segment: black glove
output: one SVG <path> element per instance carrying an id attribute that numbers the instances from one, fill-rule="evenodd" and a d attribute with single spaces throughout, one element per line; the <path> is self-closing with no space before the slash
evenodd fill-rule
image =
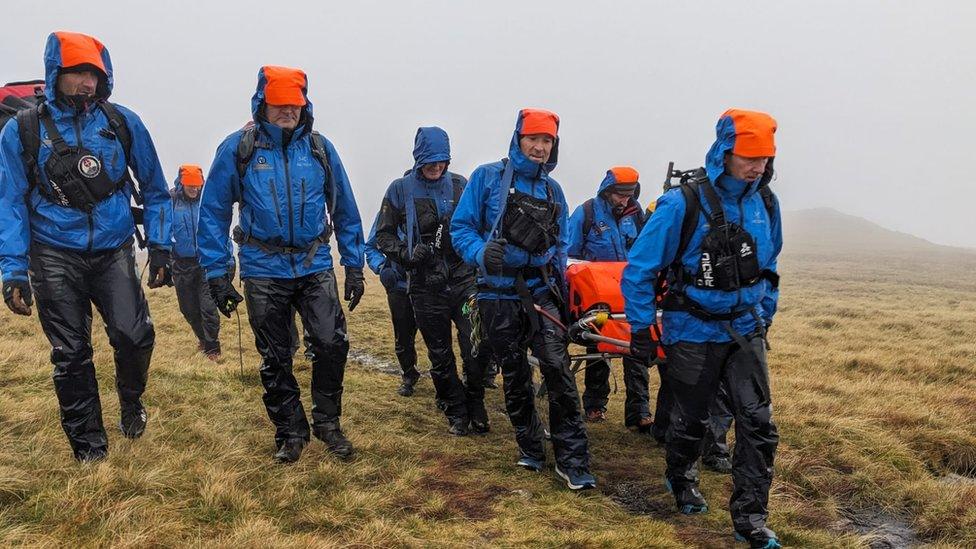
<path id="1" fill-rule="evenodd" d="M 412 258 L 407 258 L 406 263 L 411 267 L 418 267 L 427 263 L 434 255 L 431 246 L 423 243 L 416 243 L 412 252 Z"/>
<path id="2" fill-rule="evenodd" d="M 484 248 L 483 255 L 483 262 L 487 273 L 500 273 L 504 265 L 503 261 L 505 252 L 505 246 L 508 240 L 502 239 L 488 241 Z"/>
<path id="3" fill-rule="evenodd" d="M 385 266 L 380 270 L 379 277 L 382 285 L 388 290 L 393 290 L 399 282 L 397 273 L 394 267 L 390 266 Z"/>
<path id="4" fill-rule="evenodd" d="M 244 299 L 236 290 L 233 286 L 229 277 L 225 275 L 221 277 L 213 278 L 209 280 L 210 293 L 217 308 L 225 317 L 230 318 L 231 314 Z"/>
<path id="5" fill-rule="evenodd" d="M 164 286 L 173 286 L 171 260 L 171 256 L 168 250 L 157 248 L 151 248 L 149 252 L 149 274 L 148 287 L 153 289 Z"/>
<path id="6" fill-rule="evenodd" d="M 2 287 L 3 298 L 6 305 L 12 312 L 19 315 L 28 316 L 31 314 L 31 308 L 33 301 L 31 287 L 29 281 L 13 280 L 8 281 L 4 281 Z M 19 290 L 20 301 L 15 301 L 14 290 Z"/>
<path id="7" fill-rule="evenodd" d="M 630 353 L 633 358 L 639 360 L 645 364 L 649 364 L 652 358 L 656 357 L 657 343 L 652 340 L 650 330 L 645 328 L 644 330 L 632 331 L 630 345 Z"/>
<path id="8" fill-rule="evenodd" d="M 349 312 L 353 311 L 359 303 L 365 291 L 365 285 L 363 272 L 363 268 L 347 267 L 345 268 L 344 299 L 348 302 Z"/>

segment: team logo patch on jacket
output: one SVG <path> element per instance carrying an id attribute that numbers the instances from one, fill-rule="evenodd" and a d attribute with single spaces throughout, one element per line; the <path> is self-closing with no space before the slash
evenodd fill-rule
<path id="1" fill-rule="evenodd" d="M 92 155 L 84 155 L 78 160 L 77 168 L 80 174 L 86 178 L 91 179 L 97 177 L 101 171 L 101 164 L 99 160 Z"/>

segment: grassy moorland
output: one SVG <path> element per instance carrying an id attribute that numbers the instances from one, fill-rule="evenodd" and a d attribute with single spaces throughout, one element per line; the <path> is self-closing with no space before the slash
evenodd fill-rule
<path id="1" fill-rule="evenodd" d="M 663 449 L 622 428 L 622 394 L 612 395 L 609 422 L 589 427 L 598 490 L 580 496 L 569 492 L 548 471 L 539 476 L 514 469 L 515 448 L 498 389 L 488 393 L 493 432 L 485 437 L 452 438 L 434 407 L 432 385 L 425 379 L 412 399 L 394 396 L 398 381 L 373 360 L 351 360 L 346 375 L 344 427 L 359 451 L 355 460 L 345 464 L 330 457 L 321 443 L 313 442 L 297 465 L 272 465 L 272 431 L 262 405 L 256 351 L 242 310 L 245 376 L 240 380 L 235 320 L 223 321 L 224 360 L 216 365 L 195 353 L 196 343 L 179 314 L 172 291 L 150 292 L 158 344 L 145 401 L 152 419 L 143 439 L 129 442 L 110 429 L 110 459 L 97 465 L 76 465 L 59 426 L 46 343 L 36 321 L 0 312 L 0 544 L 49 546 L 419 546 L 731 546 L 727 477 L 705 472 L 702 487 L 714 510 L 697 519 L 677 515 L 662 485 Z M 976 546 L 976 276 L 976 257 L 935 253 L 899 259 L 797 253 L 783 257 L 783 298 L 772 336 L 771 365 L 776 416 L 782 436 L 771 502 L 771 525 L 790 546 L 859 547 L 895 527 L 919 545 Z M 382 362 L 393 360 L 385 300 L 376 279 L 370 279 L 367 299 L 349 318 L 353 350 Z M 119 420 L 110 353 L 103 330 L 95 329 L 95 356 L 107 426 Z M 308 388 L 309 364 L 299 359 L 295 368 L 304 388 Z"/>

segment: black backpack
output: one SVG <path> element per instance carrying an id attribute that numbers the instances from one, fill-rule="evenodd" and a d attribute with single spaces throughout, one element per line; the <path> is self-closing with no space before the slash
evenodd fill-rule
<path id="1" fill-rule="evenodd" d="M 584 215 L 582 228 L 583 232 L 583 240 L 585 241 L 593 228 L 595 215 L 594 209 L 595 205 L 595 198 L 590 198 L 583 203 L 583 211 Z M 639 235 L 649 216 L 641 214 L 636 217 L 635 222 L 637 226 L 637 232 Z"/>
<path id="2" fill-rule="evenodd" d="M 38 163 L 40 148 L 40 117 L 46 107 L 42 92 L 43 86 L 38 86 L 35 90 L 35 102 L 27 107 L 17 111 L 15 115 L 18 125 L 18 131 L 23 150 L 23 158 L 28 179 L 28 198 L 33 188 L 41 188 L 41 179 Z M 137 228 L 144 223 L 143 198 L 132 177 L 131 149 L 132 137 L 125 118 L 113 103 L 106 101 L 98 101 L 97 106 L 103 113 L 109 122 L 111 135 L 122 145 L 126 164 L 126 168 L 120 188 L 128 186 L 136 205 L 130 207 L 136 229 L 135 233 L 139 246 L 144 249 L 147 244 L 145 238 Z"/>
<path id="3" fill-rule="evenodd" d="M 698 225 L 701 209 L 701 204 L 699 198 L 699 186 L 703 179 L 708 179 L 705 169 L 701 168 L 685 171 L 675 170 L 673 161 L 668 166 L 668 175 L 663 187 L 665 192 L 677 188 L 681 190 L 686 206 L 681 228 L 681 235 L 675 261 L 679 263 L 681 258 L 687 250 L 688 245 Z M 757 191 L 762 199 L 769 217 L 771 221 L 778 206 L 778 200 L 769 186 L 774 174 L 772 158 L 767 164 L 766 170 L 759 183 Z M 672 185 L 672 178 L 678 178 L 679 182 Z"/>
<path id="4" fill-rule="evenodd" d="M 326 199 L 326 209 L 330 223 L 333 218 L 337 193 L 328 153 L 324 136 L 313 130 L 310 135 L 312 154 L 325 172 L 324 189 L 324 195 Z M 268 144 L 257 141 L 257 127 L 251 121 L 243 128 L 243 132 L 235 154 L 237 171 L 241 185 L 239 192 L 239 197 L 243 202 L 243 181 L 249 164 L 252 159 L 256 148 L 271 148 Z"/>

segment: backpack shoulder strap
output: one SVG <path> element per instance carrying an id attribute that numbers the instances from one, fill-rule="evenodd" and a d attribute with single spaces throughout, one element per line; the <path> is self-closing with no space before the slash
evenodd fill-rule
<path id="1" fill-rule="evenodd" d="M 248 126 L 243 129 L 241 137 L 237 147 L 236 156 L 236 162 L 237 172 L 240 180 L 243 181 L 248 166 L 253 156 L 254 152 L 256 136 L 256 130 L 254 126 Z"/>
<path id="2" fill-rule="evenodd" d="M 760 187 L 758 191 L 763 201 L 766 210 L 769 216 L 770 220 L 772 220 L 777 206 L 777 199 L 774 192 L 767 186 L 765 185 Z"/>
<path id="3" fill-rule="evenodd" d="M 38 187 L 40 183 L 40 176 L 38 166 L 38 161 L 40 145 L 40 111 L 43 105 L 38 105 L 27 109 L 20 110 L 16 114 L 16 119 L 18 126 L 18 132 L 23 151 L 23 159 L 28 180 L 28 187 L 27 194 L 29 195 L 33 188 Z"/>
<path id="4" fill-rule="evenodd" d="M 450 176 L 451 176 L 453 191 L 453 198 L 455 205 L 459 202 L 460 198 L 463 193 L 464 188 L 466 184 L 464 180 L 461 176 L 457 174 L 451 173 Z"/>
<path id="5" fill-rule="evenodd" d="M 325 173 L 324 187 L 327 200 L 326 208 L 329 216 L 329 222 L 331 222 L 335 207 L 337 193 L 328 152 L 325 139 L 321 134 L 316 131 L 312 131 L 310 138 L 312 152 L 318 162 L 319 162 Z"/>
<path id="6" fill-rule="evenodd" d="M 697 227 L 701 210 L 701 206 L 698 194 L 699 182 L 694 177 L 680 185 L 681 191 L 685 201 L 685 212 L 682 220 L 681 233 L 678 249 L 675 258 L 675 262 L 680 263 L 681 258 L 684 254 Z"/>
<path id="7" fill-rule="evenodd" d="M 131 166 L 131 154 L 132 136 L 125 118 L 113 103 L 106 101 L 99 102 L 99 107 L 106 116 L 114 133 L 123 147 L 124 152 L 127 164 Z"/>
<path id="8" fill-rule="evenodd" d="M 594 199 L 590 198 L 585 201 L 582 206 L 584 215 L 583 220 L 583 225 L 582 229 L 583 239 L 585 241 L 589 235 L 593 227 L 595 214 L 594 211 Z"/>

